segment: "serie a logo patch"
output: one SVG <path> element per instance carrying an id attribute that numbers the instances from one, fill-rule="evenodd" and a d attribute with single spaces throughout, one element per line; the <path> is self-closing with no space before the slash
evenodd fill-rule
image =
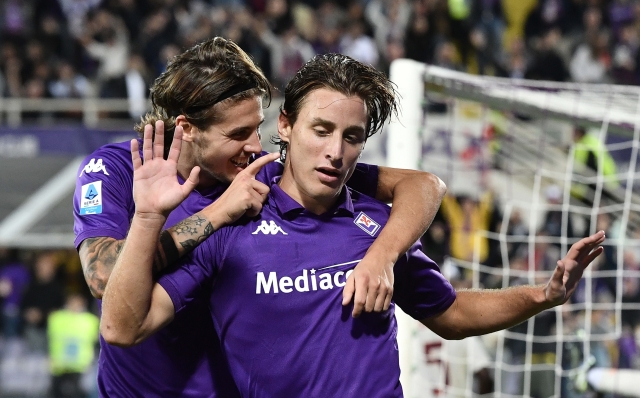
<path id="1" fill-rule="evenodd" d="M 360 212 L 354 220 L 354 223 L 360 228 L 369 234 L 369 235 L 374 236 L 380 228 L 380 224 L 379 224 L 372 219 L 363 212 Z"/>
<path id="2" fill-rule="evenodd" d="M 102 181 L 96 181 L 83 185 L 81 189 L 80 206 L 79 214 L 81 215 L 98 214 L 102 213 L 102 194 L 101 189 Z"/>

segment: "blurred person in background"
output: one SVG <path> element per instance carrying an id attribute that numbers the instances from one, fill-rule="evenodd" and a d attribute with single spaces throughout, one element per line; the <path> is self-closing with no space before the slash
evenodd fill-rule
<path id="1" fill-rule="evenodd" d="M 479 74 L 486 74 L 488 67 L 493 68 L 494 64 L 503 57 L 503 34 L 505 27 L 504 13 L 502 4 L 502 0 L 473 0 L 471 5 L 470 16 L 470 22 L 471 30 L 470 34 L 471 42 L 474 46 L 476 50 L 476 59 Z"/>
<path id="2" fill-rule="evenodd" d="M 63 286 L 56 277 L 57 267 L 57 258 L 55 252 L 42 252 L 36 256 L 35 262 L 33 268 L 33 274 L 31 282 L 25 292 L 22 302 L 22 315 L 24 323 L 24 334 L 29 348 L 34 352 L 43 353 L 47 353 L 47 340 L 46 327 L 49 314 L 63 307 L 65 295 Z"/>
<path id="3" fill-rule="evenodd" d="M 96 347 L 98 342 L 99 328 L 99 320 L 97 316 L 88 311 L 86 298 L 79 294 L 71 294 L 66 297 L 64 308 L 52 312 L 48 317 L 47 330 L 53 398 L 81 398 L 89 396 L 81 386 L 82 375 L 89 370 L 94 360 Z"/>
<path id="4" fill-rule="evenodd" d="M 378 49 L 373 39 L 365 34 L 364 29 L 364 25 L 359 21 L 355 21 L 349 23 L 345 33 L 342 37 L 339 44 L 340 49 L 340 53 L 347 55 L 361 62 L 371 65 L 375 67 L 379 67 L 379 63 L 380 57 Z"/>
<path id="5" fill-rule="evenodd" d="M 462 68 L 466 71 L 469 65 L 472 50 L 471 35 L 471 21 L 470 17 L 471 9 L 471 3 L 464 0 L 447 0 L 448 10 L 448 17 L 449 27 L 448 36 L 456 46 Z"/>
<path id="6" fill-rule="evenodd" d="M 488 256 L 489 252 L 489 243 L 487 237 L 481 234 L 481 231 L 489 231 L 490 224 L 493 205 L 493 195 L 490 191 L 486 191 L 478 201 L 469 195 L 461 195 L 457 197 L 447 194 L 443 200 L 442 205 L 443 214 L 450 227 L 450 244 L 451 256 L 456 259 L 468 262 L 473 262 L 476 258 L 480 263 L 484 263 Z M 477 253 L 477 257 L 473 256 Z"/>
<path id="7" fill-rule="evenodd" d="M 407 29 L 404 35 L 404 44 L 405 56 L 410 59 L 429 64 L 433 63 L 438 36 L 436 31 L 434 14 L 426 0 L 413 1 L 413 12 L 409 19 Z"/>
<path id="8" fill-rule="evenodd" d="M 158 65 L 161 63 L 160 58 L 163 47 L 168 44 L 178 42 L 183 47 L 192 47 L 197 41 L 187 40 L 188 35 L 193 33 L 190 31 L 179 36 L 178 24 L 170 9 L 163 7 L 157 7 L 152 10 L 141 23 L 142 27 L 136 41 L 133 45 L 136 51 L 142 55 L 148 65 Z M 200 12 L 192 16 L 196 19 L 191 27 L 193 31 L 200 29 L 207 26 L 206 24 L 199 24 L 195 23 L 198 18 L 207 18 L 207 14 Z M 185 39 L 184 43 L 180 42 L 179 38 Z M 210 35 L 213 32 L 206 32 Z M 192 39 L 197 40 L 197 38 Z"/>
<path id="9" fill-rule="evenodd" d="M 635 26 L 632 22 L 628 22 L 619 27 L 618 35 L 618 39 L 614 46 L 612 53 L 612 69 L 611 73 L 616 84 L 632 85 L 636 85 L 640 82 L 638 74 L 638 68 L 637 63 L 639 54 L 640 40 Z"/>
<path id="10" fill-rule="evenodd" d="M 373 36 L 377 50 L 375 57 L 380 58 L 386 57 L 388 43 L 398 41 L 402 42 L 404 39 L 404 34 L 407 28 L 412 10 L 411 2 L 404 0 L 371 0 L 365 5 L 364 14 L 366 20 L 371 26 L 373 30 Z M 372 61 L 361 52 L 355 54 L 361 58 L 355 58 L 361 61 L 372 65 L 378 67 L 377 63 L 369 62 Z M 366 28 L 363 26 L 360 33 L 350 32 L 350 35 L 354 38 L 362 35 L 366 35 Z M 349 21 L 349 27 L 352 27 L 357 21 Z M 361 50 L 371 51 L 365 47 Z M 373 53 L 370 57 L 374 57 Z"/>
<path id="11" fill-rule="evenodd" d="M 259 134 L 263 120 L 262 99 L 270 100 L 270 84 L 249 57 L 232 42 L 218 36 L 194 47 L 174 58 L 163 75 L 155 81 L 151 91 L 153 109 L 142 122 L 163 129 L 170 138 L 177 127 L 187 132 L 181 163 L 181 179 L 187 178 L 194 165 L 201 166 L 200 185 L 188 198 L 189 202 L 171 213 L 161 237 L 162 244 L 158 251 L 155 271 L 159 274 L 201 243 L 229 218 L 225 207 L 242 205 L 261 206 L 261 201 L 252 195 L 254 184 L 260 189 L 262 184 L 242 173 L 254 156 L 261 153 Z M 140 390 L 140 396 L 157 395 L 193 396 L 234 396 L 235 385 L 229 382 L 228 370 L 215 337 L 206 302 L 202 300 L 166 328 L 139 346 L 128 348 L 109 346 L 101 339 L 98 380 L 101 395 L 131 395 Z M 130 142 L 104 146 L 86 158 L 81 166 L 74 196 L 75 239 L 87 283 L 96 298 L 101 298 L 129 229 L 129 223 L 135 212 L 132 190 L 133 168 L 130 158 Z M 386 228 L 381 230 L 377 245 L 359 264 L 344 290 L 345 306 L 355 300 L 354 314 L 372 311 L 377 300 L 385 300 L 391 293 L 392 281 L 388 267 L 395 262 L 394 256 L 405 251 L 426 229 L 436 212 L 445 188 L 438 178 L 428 173 L 396 170 L 359 164 L 352 185 L 385 201 L 394 200 L 394 211 Z M 273 175 L 282 173 L 282 165 L 271 163 L 266 167 Z M 169 140 L 164 149 L 166 156 L 170 148 Z"/>
<path id="12" fill-rule="evenodd" d="M 563 203 L 563 193 L 560 187 L 556 185 L 550 185 L 545 188 L 545 196 L 548 206 L 543 217 L 542 229 L 548 237 L 555 238 L 552 244 L 560 248 L 561 244 L 560 238 L 566 237 L 569 243 L 576 236 L 573 224 L 573 216 L 571 213 L 565 214 L 561 207 Z M 608 229 L 602 229 L 606 232 L 609 232 Z M 564 219 L 566 215 L 566 222 Z"/>
<path id="13" fill-rule="evenodd" d="M 55 76 L 48 84 L 49 90 L 53 98 L 62 99 L 73 99 L 84 98 L 90 95 L 91 88 L 91 84 L 87 78 L 81 74 L 77 73 L 71 63 L 62 59 L 55 67 Z M 75 111 L 71 110 L 68 111 L 56 112 L 56 116 L 62 118 L 80 120 L 82 119 L 82 111 L 79 109 Z"/>
<path id="14" fill-rule="evenodd" d="M 18 250 L 10 248 L 0 248 L 0 291 L 2 318 L 2 326 L 3 336 L 8 339 L 17 337 L 22 333 L 21 307 L 24 293 L 30 281 L 30 275 L 28 269 L 18 256 Z"/>
<path id="15" fill-rule="evenodd" d="M 595 180 L 598 175 L 601 175 L 603 179 L 601 200 L 605 202 L 608 200 L 615 202 L 617 201 L 612 194 L 619 186 L 619 181 L 615 180 L 617 172 L 617 167 L 614 160 L 605 145 L 593 131 L 588 131 L 583 126 L 573 126 L 572 136 L 575 147 L 573 161 L 573 172 L 576 177 L 586 178 L 590 179 L 586 181 L 582 179 L 574 181 L 571 187 L 571 195 L 585 204 L 589 206 L 593 205 L 598 184 Z M 587 228 L 589 229 L 591 221 L 589 216 L 587 216 Z"/>
<path id="16" fill-rule="evenodd" d="M 126 72 L 124 76 L 124 80 L 126 89 L 126 96 L 129 103 L 129 115 L 132 119 L 137 120 L 141 118 L 145 113 L 147 109 L 147 95 L 149 84 L 149 74 L 143 58 L 137 54 L 131 54 L 129 58 Z"/>
<path id="17" fill-rule="evenodd" d="M 64 15 L 69 32 L 75 39 L 81 39 L 85 33 L 85 26 L 87 14 L 91 11 L 97 9 L 103 0 L 57 0 Z"/>
<path id="18" fill-rule="evenodd" d="M 570 80 L 570 74 L 563 59 L 558 50 L 559 42 L 561 38 L 561 30 L 557 27 L 551 27 L 543 33 L 539 40 L 535 41 L 533 56 L 524 76 L 526 79 L 554 81 L 559 82 L 564 82 Z"/>
<path id="19" fill-rule="evenodd" d="M 309 42 L 301 36 L 292 21 L 290 25 L 285 25 L 281 26 L 282 32 L 278 35 L 274 34 L 265 23 L 259 23 L 255 26 L 257 34 L 264 45 L 269 49 L 271 64 L 272 77 L 271 81 L 274 86 L 279 89 L 283 89 L 286 83 L 292 78 L 305 62 L 312 58 L 315 54 L 313 48 Z"/>
<path id="20" fill-rule="evenodd" d="M 125 98 L 127 93 L 123 78 L 126 72 L 130 51 L 130 43 L 126 28 L 122 20 L 105 10 L 99 10 L 86 25 L 86 29 L 81 41 L 90 57 L 99 62 L 97 76 L 100 98 Z"/>
<path id="21" fill-rule="evenodd" d="M 608 79 L 608 73 L 611 66 L 611 58 L 608 47 L 609 35 L 604 31 L 599 31 L 587 37 L 587 42 L 579 45 L 572 57 L 569 66 L 572 80 L 576 82 L 589 83 L 606 83 Z"/>

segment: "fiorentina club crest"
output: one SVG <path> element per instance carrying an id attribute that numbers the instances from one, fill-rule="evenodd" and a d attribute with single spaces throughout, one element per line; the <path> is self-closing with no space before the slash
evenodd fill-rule
<path id="1" fill-rule="evenodd" d="M 379 229 L 380 229 L 380 225 L 369 217 L 364 212 L 360 212 L 354 220 L 354 223 L 360 228 L 369 234 L 369 235 L 374 236 Z"/>

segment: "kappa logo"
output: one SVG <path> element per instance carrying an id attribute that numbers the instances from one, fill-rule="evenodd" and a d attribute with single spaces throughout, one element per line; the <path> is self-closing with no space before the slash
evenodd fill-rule
<path id="1" fill-rule="evenodd" d="M 356 218 L 354 219 L 354 223 L 359 227 L 370 235 L 374 236 L 381 226 L 363 212 L 360 212 Z"/>
<path id="2" fill-rule="evenodd" d="M 102 172 L 106 175 L 108 176 L 109 174 L 106 169 L 106 165 L 103 164 L 103 161 L 100 157 L 96 162 L 96 158 L 92 158 L 89 163 L 85 165 L 85 166 L 80 174 L 81 177 L 83 173 L 90 174 L 88 173 L 98 172 Z"/>
<path id="3" fill-rule="evenodd" d="M 261 224 L 257 228 L 252 234 L 255 235 L 259 233 L 266 235 L 275 235 L 281 233 L 284 235 L 289 235 L 285 231 L 272 220 L 268 222 L 266 220 L 262 220 Z"/>

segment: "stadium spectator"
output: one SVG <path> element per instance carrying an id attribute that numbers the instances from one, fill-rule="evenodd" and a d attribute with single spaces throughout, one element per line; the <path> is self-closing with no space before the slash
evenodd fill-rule
<path id="1" fill-rule="evenodd" d="M 545 196 L 548 206 L 543 216 L 542 231 L 549 237 L 558 239 L 552 242 L 556 247 L 561 247 L 560 237 L 566 237 L 569 241 L 576 236 L 573 224 L 573 217 L 571 213 L 567 214 L 561 208 L 563 201 L 563 194 L 560 187 L 556 185 L 550 185 L 545 188 Z M 609 229 L 602 229 L 607 233 Z M 566 214 L 566 222 L 564 219 Z"/>
<path id="2" fill-rule="evenodd" d="M 487 191 L 482 196 L 479 201 L 467 195 L 462 195 L 457 198 L 452 195 L 446 195 L 442 203 L 442 210 L 445 218 L 450 226 L 451 231 L 450 244 L 451 254 L 454 259 L 470 262 L 476 259 L 482 263 L 487 259 L 489 248 L 487 237 L 482 235 L 480 231 L 488 231 L 490 222 L 493 203 L 493 196 L 491 192 Z M 478 257 L 473 257 L 476 252 Z"/>
<path id="3" fill-rule="evenodd" d="M 126 72 L 130 49 L 128 34 L 122 21 L 107 11 L 101 10 L 91 20 L 83 37 L 82 42 L 88 54 L 99 62 L 97 76 L 100 87 L 100 97 L 107 98 L 126 98 L 126 90 L 123 78 Z"/>
<path id="4" fill-rule="evenodd" d="M 260 206 L 259 198 L 240 200 L 242 192 L 252 187 L 255 181 L 241 178 L 229 187 L 226 196 L 218 198 L 254 154 L 261 152 L 258 136 L 262 120 L 262 97 L 268 95 L 270 85 L 246 54 L 233 43 L 219 37 L 196 46 L 175 58 L 152 88 L 153 111 L 146 115 L 144 122 L 159 121 L 158 128 L 166 125 L 170 135 L 178 125 L 189 132 L 189 149 L 181 159 L 186 177 L 194 165 L 200 165 L 200 188 L 189 196 L 192 203 L 171 214 L 156 267 L 159 271 L 190 251 L 227 220 L 228 214 L 219 206 Z M 113 391 L 125 396 L 134 385 L 159 394 L 169 391 L 176 395 L 232 394 L 235 387 L 225 377 L 227 371 L 220 356 L 205 301 L 141 346 L 129 349 L 107 346 L 101 338 L 100 369 L 97 381 L 103 394 Z M 77 182 L 74 208 L 76 240 L 87 282 L 96 297 L 101 298 L 135 211 L 131 188 L 133 179 L 132 163 L 123 156 L 131 145 L 127 142 L 101 148 L 85 159 L 82 168 L 100 158 L 111 176 L 99 171 L 81 174 Z M 381 230 L 388 235 L 361 263 L 345 291 L 346 303 L 351 301 L 350 293 L 355 286 L 358 301 L 354 311 L 356 316 L 367 304 L 366 311 L 371 311 L 391 295 L 388 268 L 394 263 L 394 253 L 402 253 L 423 233 L 436 211 L 444 189 L 440 180 L 427 173 L 407 172 L 361 165 L 354 183 L 362 191 L 371 193 L 386 201 L 396 195 L 396 224 Z M 94 198 L 97 192 L 101 201 L 121 204 L 97 211 L 96 203 L 82 199 L 87 195 Z M 376 290 L 368 290 L 368 280 L 375 281 Z M 274 163 L 270 167 L 279 174 L 282 168 Z M 109 365 L 117 362 L 118 372 Z M 384 287 L 377 285 L 382 279 Z M 432 207 L 425 207 L 424 200 Z M 96 184 L 101 183 L 99 193 Z"/>
<path id="5" fill-rule="evenodd" d="M 580 126 L 574 126 L 573 131 L 573 141 L 575 145 L 573 170 L 575 175 L 582 179 L 574 181 L 571 187 L 571 195 L 589 205 L 593 205 L 597 186 L 596 178 L 600 174 L 603 178 L 602 191 L 603 198 L 610 198 L 612 194 L 619 186 L 619 182 L 614 179 L 617 172 L 616 164 L 604 144 L 597 136 Z"/>
<path id="6" fill-rule="evenodd" d="M 72 64 L 66 61 L 61 61 L 56 67 L 56 77 L 49 82 L 49 91 L 54 98 L 83 98 L 88 96 L 90 91 L 90 84 L 87 78 L 76 72 Z"/>
<path id="7" fill-rule="evenodd" d="M 342 37 L 339 44 L 340 52 L 364 63 L 371 65 L 375 67 L 379 67 L 380 56 L 379 51 L 373 39 L 365 34 L 364 30 L 364 26 L 360 21 L 355 21 L 349 25 L 346 32 Z M 387 54 L 384 50 L 382 54 Z M 386 50 L 386 44 L 384 49 Z"/>
<path id="8" fill-rule="evenodd" d="M 409 20 L 407 30 L 404 35 L 404 43 L 405 57 L 429 64 L 433 63 L 437 41 L 437 34 L 435 28 L 434 14 L 429 7 L 427 1 L 415 1 L 413 11 Z"/>
<path id="9" fill-rule="evenodd" d="M 30 275 L 28 270 L 24 263 L 20 260 L 17 249 L 4 248 L 0 248 L 0 298 L 2 298 L 1 308 L 2 320 L 2 328 L 3 336 L 8 339 L 15 338 L 20 335 L 22 330 L 21 311 L 20 311 L 23 295 L 30 281 Z"/>
<path id="10" fill-rule="evenodd" d="M 493 67 L 495 63 L 503 57 L 503 33 L 505 28 L 505 24 L 503 6 L 501 0 L 473 0 L 471 4 L 470 17 L 471 33 L 471 41 L 476 50 L 476 58 L 479 74 L 485 74 L 486 67 Z"/>
<path id="11" fill-rule="evenodd" d="M 294 25 L 280 25 L 282 31 L 280 35 L 276 35 L 264 24 L 258 24 L 256 28 L 257 35 L 265 46 L 269 49 L 271 61 L 272 83 L 277 89 L 282 89 L 286 83 L 293 77 L 299 68 L 315 54 L 312 45 L 300 35 Z"/>
<path id="12" fill-rule="evenodd" d="M 639 82 L 638 77 L 638 69 L 637 65 L 638 51 L 640 43 L 635 26 L 630 22 L 619 27 L 618 33 L 619 37 L 613 49 L 612 56 L 612 76 L 616 84 L 635 85 Z"/>
<path id="13" fill-rule="evenodd" d="M 82 375 L 88 371 L 94 360 L 96 346 L 98 342 L 99 326 L 99 318 L 88 311 L 85 297 L 78 294 L 67 295 L 64 307 L 51 313 L 48 317 L 47 330 L 53 398 L 78 398 L 89 397 L 82 387 L 81 382 Z"/>
<path id="14" fill-rule="evenodd" d="M 572 80 L 577 82 L 588 83 L 605 83 L 608 78 L 608 72 L 611 65 L 611 57 L 608 50 L 608 42 L 609 38 L 607 32 L 601 31 L 587 37 L 587 42 L 579 45 L 574 53 L 570 63 L 570 71 Z"/>
<path id="15" fill-rule="evenodd" d="M 85 29 L 86 18 L 90 11 L 97 9 L 97 8 L 103 0 L 57 0 L 64 15 L 67 22 L 67 27 L 73 38 L 80 39 L 83 37 Z"/>
<path id="16" fill-rule="evenodd" d="M 537 43 L 531 62 L 528 66 L 524 78 L 538 80 L 545 80 L 561 82 L 568 81 L 571 76 L 565 64 L 564 60 L 559 53 L 557 48 L 561 35 L 561 31 L 557 28 L 551 28 L 545 32 Z"/>
<path id="17" fill-rule="evenodd" d="M 43 353 L 47 353 L 47 341 L 46 328 L 48 315 L 58 309 L 62 308 L 64 301 L 64 289 L 62 285 L 56 278 L 56 273 L 57 265 L 55 252 L 43 252 L 36 257 L 34 266 L 33 275 L 30 285 L 26 290 L 22 302 L 22 315 L 24 322 L 24 333 L 30 349 L 34 352 Z"/>
<path id="18" fill-rule="evenodd" d="M 412 8 L 410 2 L 405 0 L 370 0 L 367 4 L 364 10 L 364 16 L 373 29 L 373 36 L 377 49 L 375 53 L 373 49 L 369 50 L 371 52 L 370 57 L 385 56 L 387 48 L 387 44 L 391 41 L 403 40 L 409 21 Z M 357 53 L 362 62 L 366 62 L 376 67 L 377 63 L 372 63 L 365 54 Z M 366 35 L 366 31 L 365 26 L 362 26 L 360 35 Z M 349 22 L 350 28 L 358 22 L 353 20 Z M 350 33 L 352 37 L 358 37 L 353 32 Z"/>
<path id="19" fill-rule="evenodd" d="M 138 120 L 146 113 L 147 105 L 147 95 L 149 84 L 149 75 L 144 61 L 140 55 L 136 54 L 131 54 L 129 58 L 126 72 L 124 76 L 124 80 L 126 89 L 126 96 L 129 102 L 129 116 L 133 119 Z"/>

